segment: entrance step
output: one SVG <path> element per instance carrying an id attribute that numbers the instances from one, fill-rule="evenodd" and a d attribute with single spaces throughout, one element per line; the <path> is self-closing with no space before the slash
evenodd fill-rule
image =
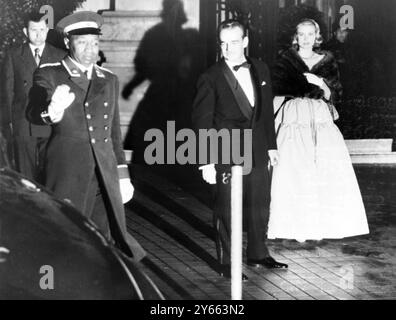
<path id="1" fill-rule="evenodd" d="M 355 139 L 351 140 L 345 140 L 348 149 L 352 160 L 352 163 L 357 164 L 389 164 L 396 163 L 396 152 L 392 152 L 392 145 L 393 139 Z"/>

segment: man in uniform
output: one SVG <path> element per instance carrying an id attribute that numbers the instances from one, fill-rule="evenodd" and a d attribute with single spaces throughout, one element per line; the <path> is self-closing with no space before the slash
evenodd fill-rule
<path id="1" fill-rule="evenodd" d="M 67 199 L 87 217 L 92 220 L 107 237 L 112 239 L 123 252 L 138 261 L 146 254 L 137 241 L 127 233 L 124 208 L 123 204 L 132 198 L 134 190 L 129 178 L 129 174 L 122 148 L 118 103 L 119 89 L 117 77 L 108 70 L 94 64 L 98 60 L 100 28 L 104 19 L 96 13 L 84 11 L 72 14 L 62 19 L 57 26 L 65 35 L 65 44 L 69 51 L 68 56 L 59 63 L 44 65 L 34 74 L 34 84 L 30 94 L 28 117 L 33 123 L 40 124 L 45 123 L 52 126 L 52 134 L 48 143 L 45 158 L 45 185 L 61 199 Z"/>
<path id="2" fill-rule="evenodd" d="M 60 61 L 67 54 L 63 50 L 56 48 L 46 42 L 47 35 L 49 30 L 46 22 L 43 18 L 43 14 L 32 12 L 26 15 L 23 31 L 26 36 L 28 41 L 19 46 L 10 48 L 4 60 L 3 65 L 0 84 L 1 88 L 0 111 L 0 128 L 7 141 L 10 150 L 9 158 L 15 165 L 15 169 L 27 177 L 34 180 L 39 180 L 40 160 L 50 133 L 50 128 L 47 126 L 39 126 L 29 123 L 25 114 L 28 101 L 28 94 L 33 82 L 33 74 L 37 67 L 42 64 Z"/>

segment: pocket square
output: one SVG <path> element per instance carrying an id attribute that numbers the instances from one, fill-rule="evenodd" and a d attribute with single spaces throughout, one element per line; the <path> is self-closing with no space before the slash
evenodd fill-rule
<path id="1" fill-rule="evenodd" d="M 266 84 L 266 82 L 264 81 L 262 81 L 261 86 L 267 85 Z"/>

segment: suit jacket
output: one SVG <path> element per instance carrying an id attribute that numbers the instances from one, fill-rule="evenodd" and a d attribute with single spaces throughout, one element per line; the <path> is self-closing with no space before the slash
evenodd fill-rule
<path id="1" fill-rule="evenodd" d="M 50 127 L 33 125 L 26 119 L 26 108 L 28 101 L 28 95 L 33 83 L 33 73 L 38 68 L 28 42 L 20 46 L 11 48 L 6 55 L 0 77 L 2 78 L 1 84 L 0 115 L 1 120 L 0 125 L 4 131 L 12 129 L 12 135 L 18 136 L 48 137 L 50 133 Z M 56 48 L 46 42 L 39 64 L 51 63 L 60 61 L 67 53 L 61 49 Z"/>
<path id="2" fill-rule="evenodd" d="M 119 187 L 119 179 L 130 178 L 122 147 L 122 142 L 120 126 L 118 100 L 119 86 L 117 77 L 108 70 L 95 65 L 90 82 L 68 57 L 61 61 L 63 62 L 41 67 L 34 73 L 34 84 L 30 93 L 28 112 L 29 120 L 36 124 L 44 124 L 40 112 L 46 111 L 56 87 L 62 84 L 67 84 L 75 95 L 75 99 L 65 111 L 62 120 L 58 123 L 52 125 L 52 133 L 48 143 L 44 166 L 46 186 L 53 190 L 56 196 L 62 199 L 68 198 L 82 213 L 88 196 L 89 185 L 94 174 L 99 173 L 110 201 L 115 220 L 124 239 L 127 237 L 126 229 L 125 214 Z M 144 251 L 135 241 L 132 245 L 138 249 L 132 253 L 137 260 L 144 256 Z"/>
<path id="3" fill-rule="evenodd" d="M 204 129 L 213 129 L 218 130 L 225 129 L 229 131 L 233 129 L 252 129 L 252 136 L 253 166 L 266 166 L 268 161 L 268 150 L 273 149 L 277 149 L 274 125 L 273 106 L 273 100 L 270 75 L 269 70 L 266 64 L 253 58 L 247 58 L 251 65 L 251 74 L 255 91 L 256 101 L 254 109 L 251 107 L 247 98 L 232 72 L 227 65 L 224 60 L 222 60 L 207 70 L 199 79 L 197 89 L 197 94 L 194 102 L 193 109 L 192 119 L 195 130 Z M 241 143 L 240 148 L 244 148 L 243 141 L 243 133 L 240 138 Z M 226 165 L 219 154 L 219 164 Z M 210 159 L 207 159 L 203 164 L 210 163 Z"/>

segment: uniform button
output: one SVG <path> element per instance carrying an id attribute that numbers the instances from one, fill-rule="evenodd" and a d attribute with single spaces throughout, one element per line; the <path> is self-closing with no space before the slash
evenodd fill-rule
<path id="1" fill-rule="evenodd" d="M 94 144 L 96 143 L 96 139 L 92 138 L 94 139 L 91 139 L 91 143 Z"/>
<path id="2" fill-rule="evenodd" d="M 94 128 L 92 126 L 88 126 L 90 127 L 88 128 L 90 132 L 94 131 Z"/>
<path id="3" fill-rule="evenodd" d="M 108 102 L 104 102 L 104 106 L 107 107 L 108 107 Z"/>
<path id="4" fill-rule="evenodd" d="M 107 130 L 110 128 L 108 126 L 104 126 L 104 130 L 108 131 Z"/>
<path id="5" fill-rule="evenodd" d="M 87 101 L 84 105 L 86 106 L 84 107 L 88 107 L 89 105 L 89 103 Z"/>
<path id="6" fill-rule="evenodd" d="M 108 138 L 105 138 L 104 141 L 106 144 L 108 142 Z"/>
<path id="7" fill-rule="evenodd" d="M 86 117 L 87 119 L 91 119 L 91 115 L 89 114 L 87 114 Z"/>
<path id="8" fill-rule="evenodd" d="M 104 114 L 104 119 L 108 119 L 108 115 L 106 114 Z"/>

